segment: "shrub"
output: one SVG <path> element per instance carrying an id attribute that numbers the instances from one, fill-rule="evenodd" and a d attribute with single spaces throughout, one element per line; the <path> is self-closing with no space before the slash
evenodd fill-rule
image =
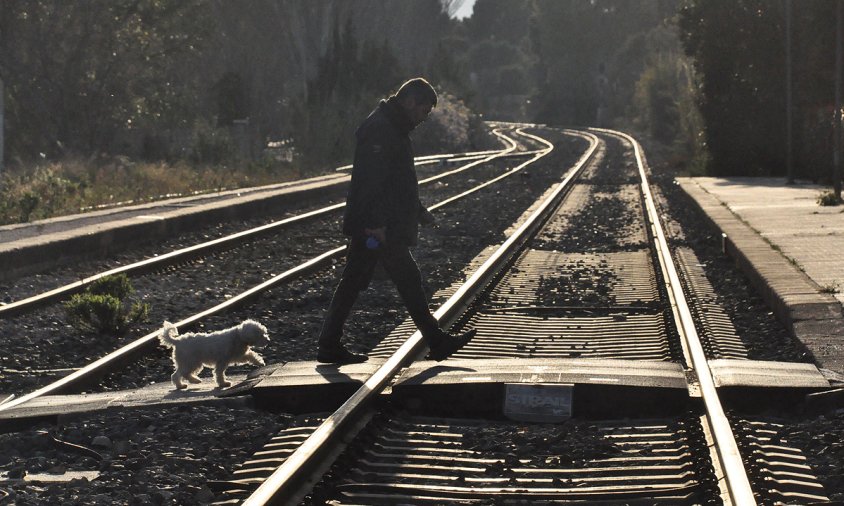
<path id="1" fill-rule="evenodd" d="M 441 92 L 439 96 L 438 104 L 433 110 L 428 120 L 418 127 L 413 135 L 414 149 L 418 154 L 425 154 L 469 150 L 473 149 L 470 142 L 473 133 L 472 128 L 479 125 L 472 122 L 473 116 L 471 112 L 464 103 L 449 93 Z"/>
<path id="2" fill-rule="evenodd" d="M 823 206 L 836 206 L 842 203 L 840 198 L 835 194 L 837 193 L 830 191 L 821 193 L 817 198 L 816 201 L 818 205 Z"/>
<path id="3" fill-rule="evenodd" d="M 841 289 L 840 284 L 836 283 L 830 283 L 832 284 L 825 285 L 821 287 L 820 292 L 822 293 L 831 294 L 835 294 L 840 293 Z"/>
<path id="4" fill-rule="evenodd" d="M 0 225 L 24 222 L 94 210 L 100 207 L 132 204 L 207 191 L 275 183 L 300 177 L 299 168 L 289 163 L 277 163 L 259 171 L 250 165 L 237 166 L 193 165 L 184 160 L 173 162 L 137 163 L 124 157 L 100 157 L 95 159 L 68 158 L 42 166 L 12 166 L 0 175 Z"/>
<path id="5" fill-rule="evenodd" d="M 124 274 L 105 276 L 94 281 L 88 288 L 88 292 L 94 295 L 110 295 L 122 301 L 134 293 L 134 290 L 128 276 Z"/>
<path id="6" fill-rule="evenodd" d="M 149 305 L 144 303 L 130 302 L 125 299 L 135 291 L 125 274 L 112 276 L 106 276 L 96 281 L 81 294 L 75 294 L 64 305 L 68 321 L 74 327 L 85 332 L 96 332 L 100 334 L 124 335 L 134 323 L 148 319 Z"/>
<path id="7" fill-rule="evenodd" d="M 22 222 L 28 222 L 33 213 L 39 205 L 41 199 L 40 199 L 38 195 L 31 191 L 27 191 L 21 195 L 17 202 L 17 206 L 20 212 L 19 215 L 18 220 Z"/>
<path id="8" fill-rule="evenodd" d="M 215 128 L 203 122 L 198 122 L 194 129 L 191 150 L 191 158 L 194 163 L 203 164 L 221 164 L 233 160 L 237 157 L 236 147 L 233 139 L 227 130 L 220 128 Z"/>
<path id="9" fill-rule="evenodd" d="M 71 210 L 79 209 L 72 205 L 77 203 L 80 189 L 77 183 L 62 175 L 54 165 L 35 167 L 28 175 L 19 175 L 10 170 L 0 176 L 0 223 L 25 222 L 44 218 L 56 214 L 67 211 L 66 203 L 71 202 Z"/>

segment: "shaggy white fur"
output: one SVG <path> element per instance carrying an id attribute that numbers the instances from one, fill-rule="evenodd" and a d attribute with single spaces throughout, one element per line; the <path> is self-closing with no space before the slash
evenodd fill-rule
<path id="1" fill-rule="evenodd" d="M 249 347 L 269 344 L 266 326 L 252 320 L 245 320 L 238 326 L 210 333 L 187 333 L 179 336 L 177 327 L 172 323 L 165 321 L 159 338 L 162 345 L 173 348 L 172 358 L 176 370 L 170 378 L 178 390 L 188 387 L 183 380 L 193 383 L 202 382 L 196 375 L 206 366 L 213 369 L 218 387 L 222 388 L 232 385 L 225 377 L 225 372 L 229 365 L 244 364 L 264 365 L 264 359 Z"/>

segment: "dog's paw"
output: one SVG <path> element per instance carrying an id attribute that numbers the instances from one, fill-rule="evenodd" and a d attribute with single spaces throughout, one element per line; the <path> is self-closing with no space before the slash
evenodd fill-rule
<path id="1" fill-rule="evenodd" d="M 262 357 L 258 357 L 256 361 L 258 365 L 262 366 L 266 365 L 264 360 Z"/>
<path id="2" fill-rule="evenodd" d="M 231 386 L 233 384 L 229 381 L 226 381 L 222 382 L 218 382 L 218 387 L 221 388 L 226 388 Z"/>

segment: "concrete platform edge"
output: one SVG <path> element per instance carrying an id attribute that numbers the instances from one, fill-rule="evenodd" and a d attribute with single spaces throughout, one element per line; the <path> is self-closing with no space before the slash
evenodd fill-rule
<path id="1" fill-rule="evenodd" d="M 118 221 L 81 233 L 43 241 L 33 241 L 28 245 L 0 251 L 0 281 L 5 281 L 73 262 L 101 258 L 129 247 L 165 238 L 198 226 L 270 214 L 279 206 L 292 204 L 319 196 L 341 196 L 346 190 L 345 180 L 334 180 L 326 184 L 286 190 L 268 195 L 264 194 L 230 201 L 221 202 L 175 211 L 160 219 L 140 221 L 131 219 Z"/>
<path id="2" fill-rule="evenodd" d="M 820 287 L 795 265 L 730 210 L 723 202 L 696 183 L 693 178 L 677 178 L 678 183 L 690 198 L 707 217 L 711 226 L 726 236 L 723 244 L 725 253 L 734 259 L 737 267 L 745 274 L 781 322 L 812 356 L 820 368 L 839 372 L 844 371 L 844 312 L 840 303 L 834 297 L 820 292 Z"/>

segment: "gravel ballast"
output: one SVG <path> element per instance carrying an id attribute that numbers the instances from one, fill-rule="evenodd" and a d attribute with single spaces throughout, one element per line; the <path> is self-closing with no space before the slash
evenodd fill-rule
<path id="1" fill-rule="evenodd" d="M 14 504 L 198 504 L 214 499 L 207 480 L 224 479 L 235 466 L 266 442 L 269 434 L 290 425 L 290 416 L 223 406 L 191 406 L 139 412 L 109 412 L 63 421 L 60 426 L 43 426 L 13 434 L 0 435 L 0 482 L 0 505 L 5 491 Z M 0 322 L 0 343 L 5 351 L 0 360 L 0 400 L 10 393 L 21 394 L 161 326 L 163 320 L 175 321 L 220 302 L 286 269 L 309 252 L 324 251 L 342 244 L 337 216 L 291 229 L 231 251 L 213 254 L 182 267 L 133 279 L 137 300 L 151 303 L 151 320 L 119 338 L 81 333 L 67 324 L 59 305 Z M 569 167 L 585 148 L 585 141 L 564 136 L 548 128 L 537 133 L 557 144 L 553 153 L 522 172 L 437 212 L 438 227 L 424 230 L 414 251 L 430 294 L 465 277 L 463 267 L 489 244 L 501 243 L 510 224 Z M 805 361 L 805 356 L 731 262 L 721 254 L 718 239 L 688 203 L 669 175 L 658 172 L 652 182 L 658 185 L 661 205 L 677 234 L 673 244 L 691 247 L 701 261 L 723 305 L 755 359 Z M 315 340 L 344 260 L 338 259 L 327 269 L 264 294 L 257 301 L 228 314 L 209 318 L 195 330 L 226 328 L 250 317 L 267 325 L 273 342 L 259 351 L 268 363 L 315 359 Z M 360 298 L 346 326 L 346 341 L 354 351 L 367 352 L 407 316 L 392 283 L 378 276 Z M 74 277 L 155 254 L 162 244 L 111 260 L 23 279 L 0 288 L 0 294 L 10 300 L 65 283 Z M 172 368 L 168 351 L 161 348 L 106 380 L 105 390 L 134 388 L 169 381 Z M 515 159 L 421 189 L 423 202 L 429 205 L 521 162 Z M 65 471 L 99 471 L 92 480 L 40 485 L 17 481 L 28 473 Z M 166 242 L 166 252 L 247 227 L 241 223 L 212 227 Z M 826 418 L 795 426 L 807 436 L 791 435 L 791 440 L 809 441 L 831 423 Z M 58 447 L 44 431 L 68 442 L 97 450 L 103 460 Z M 585 244 L 601 249 L 594 237 L 581 236 Z M 233 367 L 231 373 L 243 373 L 250 369 Z M 825 486 L 840 486 L 833 477 Z M 200 377 L 211 382 L 209 370 Z M 252 227 L 266 221 L 256 219 Z"/>

